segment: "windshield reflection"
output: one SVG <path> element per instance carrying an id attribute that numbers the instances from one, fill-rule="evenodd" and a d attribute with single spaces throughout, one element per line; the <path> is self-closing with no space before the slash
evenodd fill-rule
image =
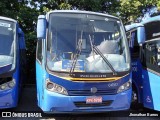
<path id="1" fill-rule="evenodd" d="M 6 65 L 12 64 L 13 63 L 14 51 L 14 40 L 15 26 L 13 25 L 16 25 L 12 22 L 5 20 L 0 20 L 0 67 L 2 67 Z"/>
<path id="2" fill-rule="evenodd" d="M 90 38 L 95 46 L 98 48 L 103 55 L 117 72 L 125 71 L 129 70 L 128 52 L 126 48 L 127 44 L 126 39 L 124 35 L 120 21 L 116 19 L 110 18 L 103 16 L 92 15 L 82 14 L 84 15 L 78 14 L 69 14 L 65 15 L 60 13 L 56 14 L 55 13 L 50 15 L 49 30 L 47 44 L 47 65 L 50 70 L 55 71 L 70 71 L 72 66 L 74 57 L 77 52 L 77 46 L 80 40 L 81 42 L 82 40 L 81 51 L 78 56 L 75 67 L 74 72 L 99 72 L 101 73 L 112 72 L 111 68 L 105 62 L 103 58 L 99 54 L 95 53 L 90 42 Z"/>

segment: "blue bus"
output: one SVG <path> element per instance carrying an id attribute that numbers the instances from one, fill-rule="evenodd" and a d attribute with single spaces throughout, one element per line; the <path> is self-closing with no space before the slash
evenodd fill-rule
<path id="1" fill-rule="evenodd" d="M 132 87 L 131 74 L 131 66 L 129 48 L 124 28 L 121 20 L 116 17 L 110 15 L 99 13 L 85 11 L 67 10 L 57 10 L 46 13 L 46 15 L 41 15 L 38 17 L 37 28 L 37 35 L 36 66 L 36 75 L 37 95 L 38 105 L 44 112 L 49 113 L 67 113 L 90 112 L 95 112 L 125 110 L 130 108 Z"/>
<path id="2" fill-rule="evenodd" d="M 21 87 L 22 80 L 24 76 L 23 75 L 23 69 L 25 69 L 23 65 L 25 65 L 25 45 L 24 34 L 22 30 L 20 29 L 18 24 L 17 21 L 10 18 L 0 16 L 0 109 L 16 107 L 18 103 L 19 95 L 20 92 L 19 91 Z"/>
<path id="3" fill-rule="evenodd" d="M 144 107 L 160 111 L 160 103 L 159 105 L 160 99 L 160 93 L 159 95 L 160 87 L 160 16 L 155 16 L 157 17 L 152 17 L 140 23 L 136 23 L 129 25 L 126 26 L 127 33 L 130 37 L 129 44 L 131 52 L 132 66 L 132 71 L 133 89 L 132 100 L 133 104 L 142 103 Z M 139 39 L 142 38 L 141 40 Z"/>

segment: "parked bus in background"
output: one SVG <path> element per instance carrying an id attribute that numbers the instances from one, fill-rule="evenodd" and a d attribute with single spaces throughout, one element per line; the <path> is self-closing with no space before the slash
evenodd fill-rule
<path id="1" fill-rule="evenodd" d="M 133 88 L 132 101 L 134 105 L 138 103 L 142 103 L 144 107 L 160 111 L 160 103 L 159 105 L 160 99 L 160 93 L 159 95 L 160 87 L 160 16 L 155 16 L 157 17 L 152 17 L 140 23 L 136 23 L 126 26 L 127 34 L 131 35 L 130 36 L 129 44 L 131 52 L 132 60 L 132 71 Z"/>
<path id="2" fill-rule="evenodd" d="M 21 29 L 20 29 L 18 24 L 17 21 L 9 18 L 3 17 L 0 16 L 0 109 L 16 107 L 18 102 L 19 94 L 19 90 L 21 86 L 23 75 L 23 70 L 21 69 L 25 69 L 23 65 L 25 64 L 25 47 L 24 34 Z"/>
<path id="3" fill-rule="evenodd" d="M 65 10 L 56 10 L 50 12 L 45 15 L 41 15 L 38 17 L 37 30 L 37 36 L 38 40 L 37 42 L 36 65 L 37 97 L 38 101 L 38 105 L 44 112 L 48 113 L 64 113 L 87 112 L 95 112 L 110 111 L 125 110 L 130 108 L 131 96 L 131 73 L 130 56 L 129 49 L 126 37 L 124 28 L 122 24 L 121 20 L 116 17 L 110 15 L 99 13 L 83 11 Z"/>

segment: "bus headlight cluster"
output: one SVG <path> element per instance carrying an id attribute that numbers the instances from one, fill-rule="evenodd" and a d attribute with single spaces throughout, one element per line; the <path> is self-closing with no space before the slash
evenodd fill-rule
<path id="1" fill-rule="evenodd" d="M 15 80 L 13 78 L 12 80 L 7 82 L 0 85 L 0 90 L 4 90 L 11 89 L 15 86 Z"/>
<path id="2" fill-rule="evenodd" d="M 1 90 L 5 90 L 7 88 L 7 84 L 2 84 L 0 87 Z"/>
<path id="3" fill-rule="evenodd" d="M 131 78 L 129 81 L 120 86 L 117 92 L 118 93 L 122 92 L 129 89 L 132 85 L 132 83 Z"/>
<path id="4" fill-rule="evenodd" d="M 46 81 L 46 86 L 47 90 L 61 94 L 65 95 L 69 95 L 68 94 L 67 90 L 63 87 L 57 84 L 52 82 L 48 79 Z"/>

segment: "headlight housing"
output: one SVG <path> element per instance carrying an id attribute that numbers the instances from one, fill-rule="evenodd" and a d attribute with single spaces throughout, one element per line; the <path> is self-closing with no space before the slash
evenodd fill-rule
<path id="1" fill-rule="evenodd" d="M 6 78 L 1 78 L 2 80 L 2 84 L 0 86 L 0 90 L 5 90 L 12 89 L 15 85 L 16 84 L 15 79 L 14 79 L 10 77 Z M 4 81 L 4 82 L 3 83 L 3 81 Z"/>
<path id="2" fill-rule="evenodd" d="M 54 92 L 65 95 L 68 95 L 68 93 L 66 89 L 62 86 L 50 81 L 48 78 L 46 81 L 46 89 L 50 91 Z"/>
<path id="3" fill-rule="evenodd" d="M 131 79 L 119 87 L 117 93 L 118 93 L 128 90 L 132 85 L 132 83 Z"/>

